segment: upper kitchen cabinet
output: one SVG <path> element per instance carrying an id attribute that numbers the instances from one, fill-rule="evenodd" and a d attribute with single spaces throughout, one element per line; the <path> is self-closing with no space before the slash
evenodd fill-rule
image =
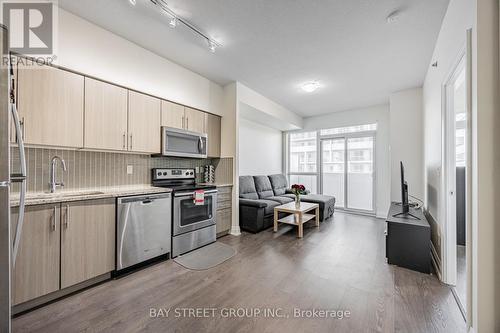
<path id="1" fill-rule="evenodd" d="M 206 133 L 206 127 L 205 112 L 199 111 L 194 109 L 170 102 L 162 100 L 161 122 L 162 126 L 165 126 L 175 128 L 182 129 L 194 132 L 202 133 Z"/>
<path id="2" fill-rule="evenodd" d="M 160 143 L 161 133 L 160 129 L 161 107 L 161 102 L 159 99 L 143 94 L 132 91 L 129 91 L 128 126 L 128 150 L 131 151 L 143 153 L 160 153 Z"/>
<path id="3" fill-rule="evenodd" d="M 185 129 L 189 131 L 201 133 L 206 133 L 205 120 L 205 113 L 191 108 L 186 107 L 185 110 Z"/>
<path id="4" fill-rule="evenodd" d="M 93 79 L 85 78 L 85 115 L 84 148 L 123 151 L 127 151 L 127 101 L 128 91 L 123 88 Z"/>
<path id="5" fill-rule="evenodd" d="M 206 132 L 208 136 L 208 157 L 220 157 L 221 151 L 221 117 L 214 115 L 210 114 L 206 114 Z"/>
<path id="6" fill-rule="evenodd" d="M 184 106 L 163 100 L 162 99 L 161 106 L 161 125 L 164 126 L 181 129 L 184 129 L 185 123 L 185 110 Z"/>
<path id="7" fill-rule="evenodd" d="M 84 77 L 70 72 L 46 66 L 41 67 L 33 66 L 27 67 L 20 65 L 18 69 L 18 96 L 17 103 L 23 129 L 25 144 L 83 148 L 84 88 Z"/>

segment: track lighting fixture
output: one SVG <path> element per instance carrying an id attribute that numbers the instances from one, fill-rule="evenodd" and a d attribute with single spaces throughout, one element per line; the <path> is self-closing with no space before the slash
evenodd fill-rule
<path id="1" fill-rule="evenodd" d="M 195 34 L 201 37 L 207 41 L 209 50 L 210 52 L 215 53 L 216 49 L 222 45 L 209 36 L 194 25 L 185 19 L 176 14 L 173 10 L 169 8 L 165 0 L 150 0 L 153 4 L 157 6 L 162 12 L 166 14 L 170 17 L 169 26 L 173 28 L 177 27 L 179 23 L 185 26 Z M 129 0 L 130 2 L 135 4 L 136 0 Z"/>

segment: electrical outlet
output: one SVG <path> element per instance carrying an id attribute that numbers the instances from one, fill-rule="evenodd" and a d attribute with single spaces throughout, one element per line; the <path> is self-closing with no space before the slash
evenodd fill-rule
<path id="1" fill-rule="evenodd" d="M 133 165 L 127 165 L 127 173 L 128 175 L 132 175 L 133 173 Z"/>

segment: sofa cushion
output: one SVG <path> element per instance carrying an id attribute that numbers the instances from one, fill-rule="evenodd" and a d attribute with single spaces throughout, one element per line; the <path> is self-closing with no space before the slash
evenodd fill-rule
<path id="1" fill-rule="evenodd" d="M 268 177 L 271 183 L 273 191 L 275 196 L 279 196 L 285 194 L 287 189 L 288 189 L 288 182 L 286 177 L 282 174 L 277 174 L 275 175 L 271 175 Z"/>
<path id="2" fill-rule="evenodd" d="M 264 208 L 264 215 L 269 215 L 274 214 L 274 207 L 275 207 L 281 204 L 280 203 L 276 201 L 265 199 L 260 199 L 257 201 L 261 202 L 265 202 L 267 205 L 268 206 Z"/>
<path id="3" fill-rule="evenodd" d="M 254 176 L 255 187 L 257 192 L 258 196 L 262 199 L 274 196 L 274 194 L 269 178 L 266 176 Z"/>
<path id="4" fill-rule="evenodd" d="M 240 198 L 249 199 L 259 199 L 256 189 L 254 181 L 254 178 L 251 176 L 240 176 L 239 179 L 239 196 Z"/>
<path id="5" fill-rule="evenodd" d="M 272 200 L 277 202 L 281 205 L 295 201 L 293 200 L 295 199 L 291 198 L 284 196 L 274 196 L 272 197 L 265 198 L 268 200 Z"/>

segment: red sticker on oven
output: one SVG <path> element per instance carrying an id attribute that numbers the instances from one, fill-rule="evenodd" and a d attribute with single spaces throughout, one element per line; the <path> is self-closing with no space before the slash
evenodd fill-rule
<path id="1" fill-rule="evenodd" d="M 204 197 L 205 191 L 203 190 L 196 190 L 194 193 L 194 201 L 195 205 L 204 205 L 205 201 Z"/>

